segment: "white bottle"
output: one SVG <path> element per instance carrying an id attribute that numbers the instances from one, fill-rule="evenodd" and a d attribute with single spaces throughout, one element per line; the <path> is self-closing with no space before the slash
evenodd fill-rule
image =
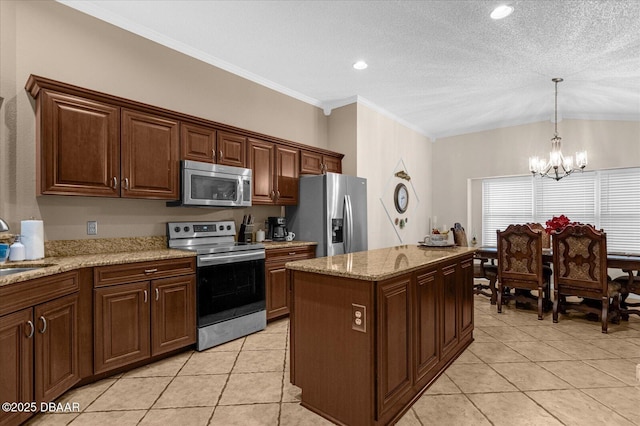
<path id="1" fill-rule="evenodd" d="M 265 238 L 265 232 L 261 229 L 256 232 L 256 241 L 259 242 L 263 242 Z"/>
<path id="2" fill-rule="evenodd" d="M 9 260 L 12 261 L 25 261 L 25 247 L 20 241 L 20 235 L 17 235 L 15 241 L 10 247 Z"/>

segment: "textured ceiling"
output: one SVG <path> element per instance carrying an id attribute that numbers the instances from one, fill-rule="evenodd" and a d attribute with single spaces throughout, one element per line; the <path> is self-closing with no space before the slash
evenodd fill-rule
<path id="1" fill-rule="evenodd" d="M 488 17 L 499 1 L 107 1 L 84 0 L 60 2 L 105 21 L 329 111 L 357 99 L 386 113 L 412 128 L 434 139 L 464 133 L 553 119 L 553 77 L 562 77 L 565 81 L 559 85 L 559 118 L 604 119 L 640 121 L 640 1 L 506 1 L 516 9 L 511 16 L 497 22 Z M 368 61 L 369 69 L 355 71 L 351 64 L 361 59 Z"/>

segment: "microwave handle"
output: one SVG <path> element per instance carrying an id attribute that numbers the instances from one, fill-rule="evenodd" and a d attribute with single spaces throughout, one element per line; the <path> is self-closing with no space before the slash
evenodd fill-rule
<path id="1" fill-rule="evenodd" d="M 243 182 L 243 178 L 242 176 L 238 176 L 238 186 L 237 197 L 235 201 L 235 205 L 239 205 L 242 203 L 243 197 L 244 187 Z"/>

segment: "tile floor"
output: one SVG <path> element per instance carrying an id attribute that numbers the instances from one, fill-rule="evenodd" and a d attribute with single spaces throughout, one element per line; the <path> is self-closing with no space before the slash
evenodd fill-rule
<path id="1" fill-rule="evenodd" d="M 610 325 L 609 334 L 601 334 L 599 322 L 588 321 L 581 315 L 561 316 L 559 324 L 553 324 L 549 312 L 541 322 L 533 310 L 516 309 L 512 303 L 499 315 L 483 296 L 476 296 L 474 342 L 427 391 L 399 421 L 398 425 L 640 425 L 640 384 L 635 377 L 636 365 L 640 363 L 640 318 L 635 316 L 620 325 Z M 203 352 L 186 352 L 156 363 L 73 390 L 64 395 L 59 402 L 74 402 L 80 405 L 81 413 L 40 414 L 30 420 L 29 425 L 196 425 L 322 425 L 330 423 L 299 405 L 300 389 L 288 384 L 288 319 L 269 324 L 264 331 Z"/>

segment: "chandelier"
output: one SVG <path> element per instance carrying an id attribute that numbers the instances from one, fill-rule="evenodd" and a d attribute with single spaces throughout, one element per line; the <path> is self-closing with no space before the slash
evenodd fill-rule
<path id="1" fill-rule="evenodd" d="M 555 125 L 554 136 L 551 140 L 552 147 L 548 161 L 542 158 L 534 157 L 529 157 L 529 169 L 533 176 L 549 177 L 557 181 L 569 175 L 573 172 L 578 169 L 582 171 L 587 165 L 587 155 L 586 151 L 576 152 L 575 159 L 576 161 L 575 168 L 572 156 L 565 157 L 562 153 L 561 148 L 561 139 L 558 135 L 557 122 L 558 124 L 557 111 L 558 83 L 564 80 L 561 78 L 553 78 L 552 80 L 555 84 L 555 116 L 554 123 Z"/>

